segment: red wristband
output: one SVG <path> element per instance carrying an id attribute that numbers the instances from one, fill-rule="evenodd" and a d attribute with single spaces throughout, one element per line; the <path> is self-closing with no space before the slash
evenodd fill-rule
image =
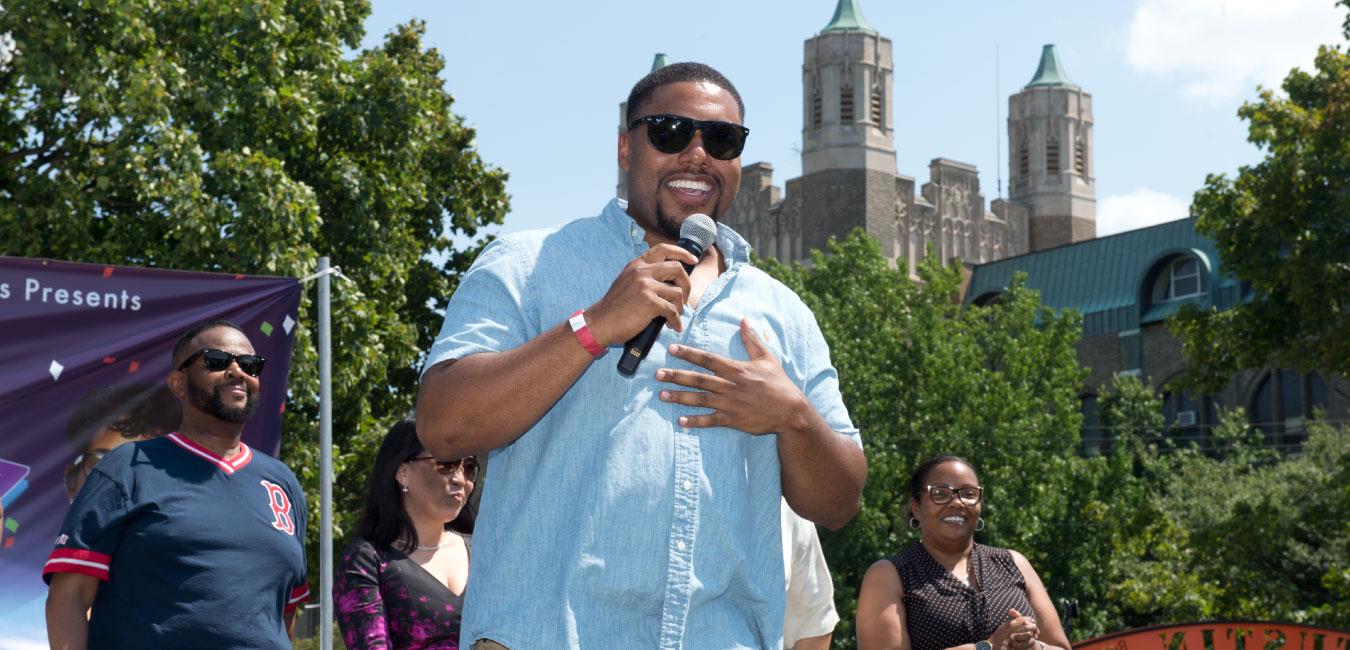
<path id="1" fill-rule="evenodd" d="M 601 347 L 589 330 L 583 314 L 584 310 L 579 309 L 569 317 L 568 322 L 581 345 L 588 353 L 597 358 L 605 354 L 605 349 Z"/>

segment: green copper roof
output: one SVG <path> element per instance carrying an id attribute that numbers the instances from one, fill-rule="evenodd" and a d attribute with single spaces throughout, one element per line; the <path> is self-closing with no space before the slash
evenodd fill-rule
<path id="1" fill-rule="evenodd" d="M 1029 88 L 1036 87 L 1077 87 L 1066 75 L 1059 61 L 1054 44 L 1045 44 L 1043 49 L 1040 61 L 1034 77 L 1025 87 Z"/>
<path id="2" fill-rule="evenodd" d="M 666 53 L 656 53 L 654 57 L 653 63 L 650 71 L 655 71 L 661 68 L 665 67 L 670 64 Z"/>
<path id="3" fill-rule="evenodd" d="M 863 16 L 857 0 L 839 0 L 834 14 L 829 24 L 821 30 L 822 33 L 831 32 L 838 32 L 857 31 L 875 34 L 876 30 L 869 25 Z"/>
<path id="4" fill-rule="evenodd" d="M 1160 321 L 1186 303 L 1229 309 L 1242 299 L 1238 281 L 1222 269 L 1215 243 L 1196 232 L 1193 219 L 1188 218 L 1093 239 L 974 266 L 966 300 L 967 305 L 1007 289 L 1014 273 L 1026 272 L 1028 287 L 1040 291 L 1043 304 L 1056 310 L 1073 309 L 1083 315 L 1084 336 L 1091 336 L 1134 329 L 1145 323 Z M 1200 260 L 1208 277 L 1204 295 L 1178 301 L 1153 303 L 1149 295 L 1153 280 L 1166 268 L 1165 262 L 1177 255 L 1187 255 Z"/>

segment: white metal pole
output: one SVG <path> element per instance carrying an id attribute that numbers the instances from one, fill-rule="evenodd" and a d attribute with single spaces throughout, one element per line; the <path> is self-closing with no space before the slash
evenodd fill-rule
<path id="1" fill-rule="evenodd" d="M 321 505 L 320 538 L 320 650 L 331 650 L 334 614 L 332 596 L 333 557 L 332 548 L 332 486 L 333 482 L 332 453 L 331 331 L 330 312 L 330 287 L 329 258 L 323 255 L 319 260 L 319 295 L 318 310 L 319 332 L 320 426 L 320 494 Z"/>

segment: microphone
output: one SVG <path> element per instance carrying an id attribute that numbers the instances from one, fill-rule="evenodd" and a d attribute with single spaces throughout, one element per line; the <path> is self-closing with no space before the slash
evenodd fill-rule
<path id="1" fill-rule="evenodd" d="M 681 225 L 680 238 L 675 244 L 692 254 L 700 260 L 707 249 L 715 240 L 717 232 L 715 222 L 707 215 L 697 213 L 688 216 Z M 621 375 L 632 376 L 643 359 L 645 359 L 666 322 L 665 317 L 656 317 L 645 328 L 626 343 L 617 368 Z M 683 264 L 686 273 L 692 272 L 693 265 Z"/>

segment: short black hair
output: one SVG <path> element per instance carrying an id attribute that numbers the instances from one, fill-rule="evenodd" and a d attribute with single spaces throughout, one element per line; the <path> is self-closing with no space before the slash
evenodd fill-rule
<path id="1" fill-rule="evenodd" d="M 107 426 L 129 440 L 145 436 L 156 436 L 173 431 L 180 424 L 182 417 L 180 404 L 163 384 L 133 382 L 118 385 L 101 387 L 88 392 L 71 411 L 65 432 L 67 441 L 74 450 L 84 452 L 96 433 Z"/>
<path id="2" fill-rule="evenodd" d="M 227 327 L 235 330 L 247 337 L 243 329 L 231 321 L 224 319 L 212 319 L 195 325 L 183 333 L 174 345 L 172 352 L 172 358 L 175 370 L 181 362 L 181 356 L 194 338 L 205 331 L 218 327 Z"/>
<path id="3" fill-rule="evenodd" d="M 924 493 L 926 488 L 928 475 L 935 467 L 948 462 L 958 462 L 974 469 L 972 464 L 961 457 L 948 454 L 942 454 L 931 457 L 919 464 L 911 473 L 908 486 L 908 490 L 911 500 L 919 501 Z"/>
<path id="4" fill-rule="evenodd" d="M 625 128 L 641 115 L 639 111 L 655 90 L 666 85 L 682 82 L 708 82 L 718 86 L 729 92 L 736 100 L 740 119 L 744 121 L 745 111 L 744 102 L 733 84 L 720 72 L 708 65 L 695 62 L 678 62 L 656 69 L 645 76 L 634 85 L 628 97 L 625 119 Z"/>

